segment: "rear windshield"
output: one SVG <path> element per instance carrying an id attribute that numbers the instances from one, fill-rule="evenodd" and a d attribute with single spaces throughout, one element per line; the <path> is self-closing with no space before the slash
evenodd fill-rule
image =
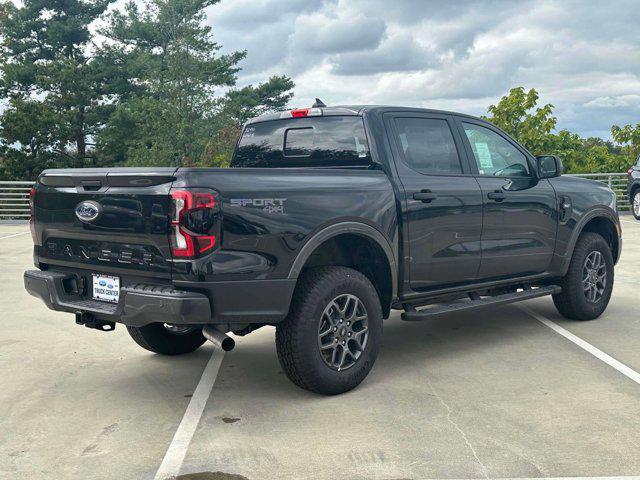
<path id="1" fill-rule="evenodd" d="M 368 166 L 371 162 L 368 145 L 365 134 L 362 117 L 352 116 L 335 116 L 331 117 L 314 117 L 276 120 L 250 124 L 244 130 L 231 162 L 231 167 L 317 167 Z"/>

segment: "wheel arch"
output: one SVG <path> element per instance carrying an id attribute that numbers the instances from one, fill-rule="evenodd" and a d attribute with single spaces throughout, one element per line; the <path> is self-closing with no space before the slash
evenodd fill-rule
<path id="1" fill-rule="evenodd" d="M 616 214 L 609 209 L 601 208 L 595 208 L 585 214 L 575 227 L 569 243 L 566 256 L 563 263 L 562 275 L 566 275 L 578 239 L 583 232 L 591 232 L 600 234 L 609 243 L 615 263 L 618 261 L 621 251 L 621 238 L 619 234 L 619 221 Z"/>
<path id="2" fill-rule="evenodd" d="M 292 264 L 288 277 L 290 279 L 298 279 L 301 274 L 306 269 L 318 266 L 346 266 L 356 269 L 368 277 L 378 292 L 385 319 L 389 314 L 391 305 L 396 298 L 397 292 L 398 273 L 395 249 L 387 238 L 377 229 L 365 223 L 353 221 L 345 221 L 328 226 L 316 233 L 303 245 Z"/>

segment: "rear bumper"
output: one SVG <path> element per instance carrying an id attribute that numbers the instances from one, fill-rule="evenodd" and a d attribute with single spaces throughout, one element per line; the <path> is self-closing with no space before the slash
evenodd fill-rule
<path id="1" fill-rule="evenodd" d="M 208 297 L 201 293 L 177 290 L 170 287 L 139 284 L 122 287 L 119 304 L 111 304 L 84 298 L 78 293 L 74 293 L 76 276 L 68 273 L 52 271 L 29 270 L 24 273 L 24 282 L 26 290 L 32 295 L 42 300 L 51 310 L 75 313 L 91 313 L 97 318 L 126 324 L 132 326 L 142 326 L 158 321 L 175 324 L 187 324 L 210 323 L 211 309 Z"/>
<path id="2" fill-rule="evenodd" d="M 84 294 L 91 287 L 82 287 L 81 283 L 89 285 L 90 276 L 80 271 L 29 270 L 24 273 L 24 286 L 30 294 L 40 299 L 52 310 L 73 313 L 89 313 L 99 319 L 137 327 L 156 322 L 161 322 L 179 325 L 190 324 L 275 324 L 286 317 L 296 283 L 295 279 L 212 282 L 174 282 L 174 285 L 153 285 L 142 283 L 126 283 L 121 287 L 119 304 L 112 304 L 91 299 Z"/>

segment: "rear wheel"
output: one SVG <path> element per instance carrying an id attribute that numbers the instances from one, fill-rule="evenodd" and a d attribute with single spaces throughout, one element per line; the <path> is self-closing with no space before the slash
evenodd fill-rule
<path id="1" fill-rule="evenodd" d="M 640 188 L 638 188 L 633 192 L 632 197 L 632 212 L 636 220 L 640 220 Z"/>
<path id="2" fill-rule="evenodd" d="M 153 323 L 142 327 L 135 327 L 127 326 L 128 332 L 135 342 L 143 348 L 152 352 L 165 355 L 178 355 L 192 352 L 201 346 L 206 340 L 202 333 L 200 328 L 196 327 L 167 324 L 165 323 Z"/>
<path id="3" fill-rule="evenodd" d="M 382 311 L 376 290 L 366 277 L 353 269 L 342 267 L 322 267 L 306 272 L 296 290 L 289 315 L 276 329 L 276 346 L 281 366 L 291 381 L 300 387 L 317 393 L 332 395 L 349 391 L 362 382 L 372 368 L 379 350 L 382 334 Z"/>
<path id="4" fill-rule="evenodd" d="M 609 246 L 602 236 L 588 232 L 581 235 L 574 250 L 568 272 L 561 281 L 562 293 L 553 296 L 554 303 L 559 312 L 566 318 L 577 320 L 588 320 L 595 319 L 603 313 L 609 302 L 612 291 L 614 279 L 613 257 Z"/>

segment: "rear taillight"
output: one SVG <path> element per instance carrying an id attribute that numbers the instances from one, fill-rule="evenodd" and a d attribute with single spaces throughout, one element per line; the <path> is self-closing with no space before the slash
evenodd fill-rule
<path id="1" fill-rule="evenodd" d="M 35 205 L 34 207 L 35 202 L 36 190 L 35 188 L 31 188 L 29 195 L 29 208 L 30 212 L 29 219 L 29 226 L 31 235 L 34 243 L 36 243 L 35 222 Z"/>
<path id="2" fill-rule="evenodd" d="M 217 247 L 220 225 L 219 213 L 220 209 L 214 193 L 201 191 L 187 190 L 172 190 L 171 229 L 170 237 L 173 256 L 183 258 L 194 258 L 212 251 Z"/>
<path id="3" fill-rule="evenodd" d="M 632 167 L 628 169 L 627 174 L 630 178 L 632 175 L 633 171 L 633 167 Z"/>

